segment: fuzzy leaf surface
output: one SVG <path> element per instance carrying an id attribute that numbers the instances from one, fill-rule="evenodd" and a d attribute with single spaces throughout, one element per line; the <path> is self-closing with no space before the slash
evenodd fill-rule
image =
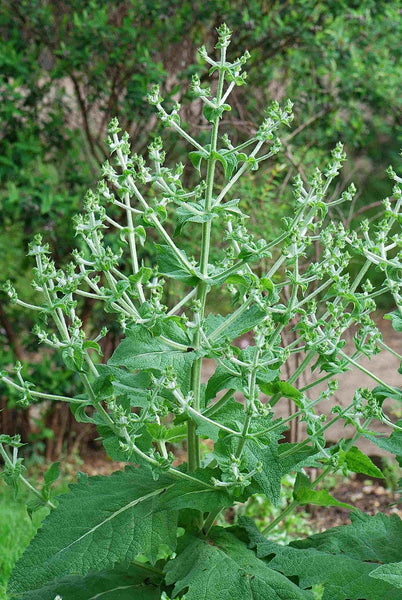
<path id="1" fill-rule="evenodd" d="M 297 500 L 300 505 L 312 504 L 320 506 L 337 506 L 346 508 L 353 510 L 354 507 L 348 504 L 340 502 L 329 493 L 328 490 L 315 490 L 311 488 L 311 483 L 308 477 L 304 473 L 298 472 L 294 489 L 294 499 Z"/>
<path id="2" fill-rule="evenodd" d="M 9 584 L 10 592 L 23 592 L 38 588 L 55 579 L 70 574 L 86 575 L 91 570 L 110 569 L 115 563 L 133 559 L 139 554 L 145 554 L 152 563 L 156 561 L 160 545 L 164 544 L 173 552 L 176 545 L 176 515 L 174 511 L 158 511 L 158 497 L 177 482 L 166 476 L 155 482 L 149 470 L 128 467 L 125 471 L 116 472 L 110 476 L 80 477 L 78 483 L 72 485 L 69 493 L 60 496 L 58 508 L 50 513 L 12 572 Z"/>
<path id="3" fill-rule="evenodd" d="M 209 481 L 211 474 L 208 470 L 198 482 L 194 480 L 185 481 L 179 480 L 169 474 L 163 475 L 155 482 L 150 470 L 145 467 L 141 469 L 129 467 L 124 471 L 119 471 L 108 477 L 103 476 L 89 477 L 81 476 L 77 484 L 71 485 L 71 492 L 60 497 L 59 506 L 47 517 L 39 531 L 17 564 L 11 576 L 9 586 L 10 592 L 21 593 L 40 588 L 49 582 L 69 574 L 85 575 L 92 570 L 108 569 L 118 562 L 133 560 L 139 554 L 144 554 L 153 564 L 158 558 L 158 552 L 162 544 L 173 552 L 176 546 L 177 508 L 197 508 L 207 511 L 230 504 L 225 491 L 213 489 L 204 479 Z"/>
<path id="4" fill-rule="evenodd" d="M 246 529 L 253 546 L 257 547 L 257 556 L 272 558 L 268 565 L 290 577 L 298 577 L 300 588 L 308 588 L 315 584 L 324 584 L 323 600 L 359 600 L 363 598 L 373 600 L 399 600 L 400 594 L 391 583 L 377 580 L 369 575 L 378 567 L 378 563 L 399 562 L 402 556 L 400 541 L 402 533 L 402 522 L 397 516 L 387 517 L 380 513 L 373 517 L 360 513 L 351 513 L 352 525 L 332 528 L 321 534 L 297 541 L 286 547 L 273 543 L 260 534 L 250 519 L 242 519 L 241 523 Z"/>
<path id="5" fill-rule="evenodd" d="M 158 255 L 159 272 L 168 277 L 181 281 L 190 285 L 196 285 L 199 279 L 195 269 L 190 271 L 179 259 L 171 247 L 167 245 L 155 244 Z M 181 252 L 185 259 L 187 258 L 183 249 Z"/>
<path id="6" fill-rule="evenodd" d="M 247 382 L 243 380 L 241 369 L 236 365 L 224 359 L 221 365 L 218 365 L 215 371 L 208 381 L 206 389 L 206 400 L 208 403 L 211 399 L 215 398 L 218 392 L 224 389 L 232 389 L 241 391 L 246 387 Z M 227 370 L 224 365 L 228 365 L 230 367 L 230 371 Z M 236 376 L 233 372 L 237 372 Z"/>
<path id="7" fill-rule="evenodd" d="M 345 455 L 345 460 L 348 470 L 352 471 L 352 472 L 365 474 L 369 476 L 380 478 L 384 478 L 384 476 L 380 469 L 371 461 L 371 459 L 362 452 L 354 445 Z"/>
<path id="8" fill-rule="evenodd" d="M 210 539 L 204 540 L 197 538 L 193 538 L 179 555 L 166 566 L 166 580 L 168 584 L 175 584 L 174 596 L 187 589 L 185 596 L 187 600 L 232 600 L 236 598 L 243 600 L 313 600 L 313 596 L 309 592 L 301 590 L 284 576 L 273 570 L 263 561 L 259 560 L 253 552 L 242 542 L 229 532 L 215 528 L 211 533 Z"/>
<path id="9" fill-rule="evenodd" d="M 149 402 L 148 397 L 148 391 L 151 385 L 151 378 L 150 373 L 144 372 L 137 374 L 133 374 L 122 368 L 101 364 L 98 369 L 100 373 L 100 377 L 98 381 L 102 382 L 106 378 L 110 381 L 114 395 L 117 397 L 127 397 L 133 407 L 143 408 L 147 407 Z"/>
<path id="10" fill-rule="evenodd" d="M 54 600 L 57 594 L 64 600 L 117 600 L 159 600 L 160 596 L 160 590 L 157 579 L 149 581 L 154 576 L 149 570 L 132 565 L 122 565 L 111 570 L 90 573 L 86 576 L 68 575 L 52 582 L 38 589 L 21 594 L 13 594 L 10 598 L 21 600 Z M 143 583 L 146 578 L 147 584 Z"/>
<path id="11" fill-rule="evenodd" d="M 397 563 L 392 563 L 380 566 L 370 573 L 370 577 L 371 577 L 385 581 L 391 584 L 394 588 L 402 589 L 402 561 Z"/>
<path id="12" fill-rule="evenodd" d="M 381 513 L 372 516 L 356 511 L 350 514 L 351 524 L 331 528 L 326 531 L 292 543 L 295 548 L 308 548 L 312 547 L 325 552 L 334 553 L 342 552 L 344 554 L 357 559 L 374 562 L 379 561 L 385 563 L 399 561 L 402 557 L 402 548 L 399 542 L 402 538 L 402 521 L 397 515 L 387 516 Z"/>
<path id="13" fill-rule="evenodd" d="M 187 393 L 189 388 L 189 379 L 192 364 L 197 357 L 197 352 L 185 352 L 176 349 L 162 340 L 152 335 L 150 331 L 141 326 L 135 326 L 130 329 L 127 336 L 116 349 L 107 365 L 120 367 L 123 366 L 131 370 L 150 370 L 163 371 L 166 367 L 171 366 L 176 372 L 178 381 L 183 393 Z"/>
<path id="14" fill-rule="evenodd" d="M 206 334 L 212 338 L 214 343 L 225 338 L 234 339 L 246 333 L 251 330 L 266 317 L 266 313 L 262 308 L 257 305 L 252 305 L 248 310 L 242 313 L 237 316 L 233 313 L 225 316 L 209 314 L 205 321 L 205 328 Z M 217 334 L 216 331 L 222 325 L 222 329 Z"/>

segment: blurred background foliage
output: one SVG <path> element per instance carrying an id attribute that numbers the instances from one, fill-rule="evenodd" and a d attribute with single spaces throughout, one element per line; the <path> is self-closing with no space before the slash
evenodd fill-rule
<path id="1" fill-rule="evenodd" d="M 294 100 L 295 121 L 292 130 L 284 132 L 283 151 L 265 168 L 246 176 L 235 191 L 250 212 L 253 231 L 268 238 L 274 235 L 291 203 L 291 178 L 298 173 L 306 180 L 317 164 L 322 166 L 338 140 L 344 141 L 349 159 L 338 184 L 338 193 L 353 180 L 360 191 L 354 204 L 337 216 L 348 226 L 356 226 L 361 219 L 376 215 L 382 198 L 391 192 L 384 170 L 391 163 L 396 164 L 400 144 L 402 62 L 401 57 L 401 2 L 380 0 L 334 1 L 299 0 L 261 1 L 213 0 L 196 1 L 148 0 L 67 0 L 3 0 L 0 6 L 0 229 L 1 280 L 11 279 L 24 299 L 31 299 L 30 267 L 25 248 L 35 232 L 43 231 L 59 265 L 75 243 L 70 217 L 80 208 L 86 189 L 94 185 L 100 174 L 100 165 L 107 157 L 105 142 L 107 124 L 114 115 L 131 135 L 134 152 L 145 152 L 149 138 L 159 133 L 159 126 L 145 96 L 152 83 L 160 83 L 163 97 L 182 103 L 182 116 L 193 135 L 207 144 L 208 128 L 200 105 L 191 101 L 187 83 L 197 68 L 197 48 L 205 43 L 209 48 L 215 41 L 215 28 L 224 21 L 234 30 L 231 56 L 250 50 L 247 86 L 235 90 L 232 113 L 226 113 L 224 127 L 234 143 L 240 143 L 257 127 L 264 110 L 272 100 Z M 37 381 L 49 392 L 75 394 L 74 379 L 57 366 L 57 360 L 44 350 L 38 356 L 32 330 L 32 315 L 8 305 L 4 297 L 0 297 L 0 343 L 3 349 L 0 368 L 23 358 L 30 380 Z M 0 412 L 0 430 L 6 433 L 22 432 L 24 440 L 44 441 L 49 459 L 66 440 L 74 448 L 92 432 L 75 431 L 65 407 L 45 407 L 34 429 L 28 414 L 10 411 Z M 165 130 L 164 137 L 172 160 L 180 160 L 184 147 Z M 82 307 L 83 319 L 89 329 L 96 318 L 96 309 L 89 300 Z M 106 357 L 111 353 L 120 333 L 112 329 L 104 347 Z M 2 387 L 1 402 L 13 406 L 16 400 Z M 185 231 L 190 252 L 196 250 L 192 232 Z M 189 185 L 194 172 L 190 167 L 186 176 Z"/>

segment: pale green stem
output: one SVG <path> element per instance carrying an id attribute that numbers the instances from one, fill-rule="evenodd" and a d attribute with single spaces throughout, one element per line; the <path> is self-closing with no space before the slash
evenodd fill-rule
<path id="1" fill-rule="evenodd" d="M 348 356 L 341 350 L 337 351 L 341 357 L 361 371 L 367 375 L 372 379 L 390 391 L 394 393 L 395 389 L 389 385 L 370 371 Z"/>
<path id="2" fill-rule="evenodd" d="M 255 409 L 255 403 L 256 381 L 258 366 L 258 362 L 260 354 L 260 349 L 257 349 L 255 353 L 250 375 L 249 377 L 248 394 L 249 398 L 246 413 L 246 417 L 243 425 L 243 429 L 241 435 L 235 454 L 236 458 L 239 458 L 242 454 L 249 430 L 251 422 Z"/>
<path id="3" fill-rule="evenodd" d="M 194 288 L 183 298 L 166 314 L 170 315 L 168 316 L 173 315 L 179 311 L 189 300 L 195 296 L 197 292 L 196 288 Z"/>
<path id="4" fill-rule="evenodd" d="M 389 351 L 392 354 L 397 358 L 402 361 L 402 355 L 401 355 L 381 340 L 378 340 L 377 344 L 385 350 Z"/>
<path id="5" fill-rule="evenodd" d="M 215 404 L 209 407 L 205 410 L 203 414 L 207 416 L 211 416 L 212 415 L 226 405 L 230 400 L 232 398 L 235 391 L 234 389 L 230 389 L 225 392 L 225 393 Z"/>
<path id="6" fill-rule="evenodd" d="M 222 508 L 218 508 L 211 511 L 206 518 L 202 527 L 202 533 L 204 537 L 207 537 L 215 521 L 223 509 Z"/>
<path id="7" fill-rule="evenodd" d="M 129 244 L 132 264 L 132 268 L 134 275 L 138 273 L 139 268 L 136 244 L 133 220 L 131 210 L 130 197 L 128 191 L 124 196 L 124 201 L 126 208 L 126 215 L 129 232 Z M 121 166 L 125 171 L 127 168 L 127 161 L 119 147 L 117 153 Z M 141 302 L 145 302 L 145 296 L 141 282 L 137 282 L 136 285 Z M 113 134 L 114 141 L 117 146 L 119 141 L 117 134 Z"/>
<path id="8" fill-rule="evenodd" d="M 205 149 L 191 136 L 176 123 L 172 120 L 169 125 L 171 127 L 174 129 L 187 141 L 201 152 L 204 154 L 205 153 Z M 157 108 L 162 111 L 165 112 L 161 104 L 157 104 Z"/>
<path id="9" fill-rule="evenodd" d="M 341 411 L 341 413 L 332 418 L 329 422 L 324 425 L 317 431 L 317 435 L 321 435 L 323 433 L 334 424 L 339 420 L 343 418 L 343 416 L 349 409 L 353 407 L 353 403 L 350 403 L 346 408 Z M 281 454 L 281 458 L 285 458 L 294 454 L 295 454 L 302 448 L 309 444 L 310 441 L 308 437 L 304 440 Z"/>
<path id="10" fill-rule="evenodd" d="M 25 302 L 19 299 L 17 299 L 13 302 L 20 306 L 27 309 L 37 311 L 43 311 L 44 309 L 45 308 L 41 307 L 28 303 Z"/>
<path id="11" fill-rule="evenodd" d="M 220 117 L 218 115 L 214 120 L 212 127 L 210 156 L 207 161 L 206 194 L 205 197 L 205 212 L 210 213 L 212 206 L 215 169 L 216 159 L 214 155 L 217 148 L 217 143 Z M 196 426 L 194 422 L 190 420 L 188 422 L 188 466 L 189 472 L 196 470 L 200 464 L 200 457 L 199 440 L 196 434 Z M 207 276 L 208 272 L 208 264 L 210 247 L 211 227 L 211 221 L 207 221 L 202 224 L 202 235 L 200 259 L 200 268 L 202 276 Z M 194 346 L 197 351 L 201 346 L 201 333 L 199 328 L 204 317 L 207 292 L 207 285 L 205 281 L 200 281 L 197 286 L 197 299 L 200 305 L 200 309 L 196 316 L 198 323 L 198 329 L 194 337 Z M 194 409 L 200 412 L 201 390 L 201 379 L 202 357 L 194 361 L 191 376 L 191 387 L 194 397 Z M 221 103 L 225 73 L 223 68 L 220 68 L 219 75 L 218 86 L 216 100 L 218 107 Z M 226 48 L 221 48 L 221 67 L 224 65 L 226 57 Z"/>
<path id="12" fill-rule="evenodd" d="M 61 401 L 73 404 L 82 404 L 86 403 L 79 399 L 56 395 L 39 392 L 29 389 L 29 394 L 32 396 L 44 399 L 44 400 L 57 401 Z M 21 386 L 20 386 L 8 378 L 3 376 L 1 379 L 3 382 L 19 391 L 23 392 L 26 390 Z"/>
<path id="13" fill-rule="evenodd" d="M 218 196 L 214 203 L 214 207 L 219 206 L 219 205 L 223 199 L 233 186 L 238 180 L 247 170 L 250 167 L 246 161 L 238 170 L 232 178 L 226 185 L 222 191 Z M 259 141 L 253 151 L 250 155 L 251 158 L 255 157 L 258 152 L 264 143 L 265 142 Z"/>

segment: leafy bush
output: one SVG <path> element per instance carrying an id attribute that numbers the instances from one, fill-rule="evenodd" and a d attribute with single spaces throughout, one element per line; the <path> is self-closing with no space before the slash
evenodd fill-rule
<path id="1" fill-rule="evenodd" d="M 382 476 L 381 471 L 354 445 L 360 435 L 401 456 L 401 423 L 393 424 L 381 408 L 385 398 L 400 399 L 402 393 L 360 364 L 361 359 L 387 348 L 370 316 L 375 307 L 375 297 L 389 288 L 398 307 L 390 316 L 397 331 L 401 331 L 400 258 L 400 178 L 390 169 L 395 185 L 392 202 L 386 199 L 384 216 L 373 225 L 362 223 L 361 236 L 326 218 L 329 209 L 354 198 L 353 185 L 339 197 L 327 196 L 346 156 L 338 143 L 324 171 L 315 171 L 306 184 L 299 176 L 294 183 L 295 212 L 284 219 L 283 231 L 271 242 L 255 237 L 246 229 L 246 220 L 233 193 L 242 174 L 255 170 L 281 150 L 276 131 L 292 122 L 292 105 L 273 103 L 253 136 L 235 147 L 228 135 L 219 138 L 220 121 L 231 108 L 228 101 L 232 89 L 245 83 L 243 68 L 249 53 L 229 62 L 226 57 L 231 34 L 225 25 L 218 29 L 218 60 L 201 48 L 200 57 L 218 79 L 207 89 L 194 74 L 191 92 L 204 103 L 203 113 L 210 126 L 210 142 L 203 146 L 182 127 L 177 104 L 168 110 L 155 87 L 148 96 L 162 124 L 183 138 L 191 149 L 185 164 L 167 166 L 161 138 L 152 139 L 147 158 L 131 153 L 128 134 L 121 134 L 117 119 L 110 123 L 108 144 L 116 163 L 105 162 L 97 191 L 87 193 L 84 212 L 75 218 L 75 229 L 83 243 L 66 266 L 57 270 L 40 235 L 35 236 L 28 253 L 35 259 L 34 285 L 42 300 L 28 307 L 37 313 L 36 333 L 40 342 L 59 349 L 67 369 L 79 374 L 83 393 L 70 398 L 37 391 L 17 367 L 16 379 L 3 372 L 2 381 L 19 391 L 26 406 L 37 398 L 68 403 L 77 420 L 95 424 L 110 457 L 130 464 L 109 477 L 80 475 L 68 493 L 55 500 L 51 489 L 59 468 L 50 466 L 43 489 L 32 489 L 38 503 L 54 508 L 16 566 L 8 583 L 11 597 L 27 599 L 88 599 L 102 593 L 111 598 L 165 599 L 185 593 L 186 599 L 272 599 L 377 600 L 399 598 L 401 520 L 352 512 L 352 523 L 283 547 L 266 537 L 298 506 L 309 504 L 354 508 L 338 501 L 325 489 L 315 489 L 325 476 L 339 470 Z M 251 520 L 240 519 L 234 527 L 213 526 L 221 511 L 256 494 L 264 494 L 273 505 L 280 503 L 281 478 L 288 473 L 296 473 L 292 502 L 260 533 Z M 117 317 L 126 334 L 106 365 L 99 362 L 101 330 L 97 338 L 88 340 L 76 310 L 79 297 L 92 298 Z M 346 408 L 337 405 L 330 420 L 321 414 L 320 405 L 334 393 L 338 376 L 353 366 L 372 377 L 374 389 L 358 388 Z M 18 438 L 0 437 L 0 450 L 5 463 L 4 478 L 12 485 L 31 484 L 23 477 Z M 337 421 L 355 426 L 354 436 L 329 445 L 325 432 Z M 211 232 L 217 222 L 224 228 L 224 251 L 210 264 Z M 281 438 L 296 417 L 305 422 L 306 438 L 293 444 Z M 170 309 L 164 302 L 165 283 L 185 285 L 183 297 Z M 187 229 L 200 244 L 199 258 L 187 254 L 179 244 L 182 231 Z M 222 303 L 225 296 L 231 300 L 231 311 L 223 316 L 209 311 L 211 298 Z M 287 419 L 274 417 L 275 406 L 290 399 L 296 410 Z M 157 254 L 157 263 L 139 262 L 139 248 L 148 242 Z M 203 359 L 213 359 L 217 366 L 206 384 L 200 381 Z M 348 265 L 355 254 L 363 257 L 363 265 L 353 281 L 348 274 Z M 381 437 L 369 428 L 374 419 L 394 429 L 389 437 Z M 193 167 L 199 174 L 199 184 L 187 190 L 182 175 Z M 172 449 L 182 442 L 187 449 L 187 463 L 176 465 Z M 375 287 L 366 276 L 373 265 L 382 275 L 382 285 Z M 242 350 L 233 343 L 239 336 L 252 331 L 252 343 Z M 210 439 L 211 451 L 201 463 L 199 439 Z M 308 390 L 325 381 L 326 387 L 315 401 L 309 398 Z M 345 333 L 353 327 L 355 351 L 345 349 Z M 303 387 L 296 385 L 302 372 L 314 373 L 312 381 Z M 169 212 L 174 212 L 175 234 L 171 235 L 165 225 Z M 11 301 L 24 305 L 11 284 L 6 285 Z M 303 469 L 312 465 L 322 471 L 313 481 Z M 292 329 L 296 338 L 288 344 L 282 335 Z M 270 265 L 260 276 L 256 272 L 260 262 Z M 293 373 L 285 380 L 282 374 L 286 364 Z M 130 274 L 119 267 L 128 260 Z M 296 370 L 292 358 L 302 357 Z M 291 292 L 284 303 L 285 288 Z"/>

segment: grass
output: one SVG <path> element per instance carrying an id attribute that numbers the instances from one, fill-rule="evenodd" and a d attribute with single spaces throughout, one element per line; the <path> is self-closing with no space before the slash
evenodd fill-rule
<path id="1" fill-rule="evenodd" d="M 50 510 L 45 507 L 41 507 L 32 514 L 32 519 L 28 514 L 26 506 L 33 498 L 32 494 L 23 486 L 21 486 L 16 497 L 12 489 L 0 479 L 0 600 L 7 600 L 6 591 L 7 582 L 14 565 L 25 549 Z M 63 475 L 55 487 L 57 494 L 65 493 L 73 477 L 63 468 Z M 34 486 L 38 478 L 41 479 L 41 469 L 36 465 L 30 468 L 27 477 Z"/>
<path id="2" fill-rule="evenodd" d="M 9 575 L 16 561 L 21 555 L 36 531 L 44 515 L 43 510 L 33 515 L 32 521 L 27 513 L 25 505 L 26 496 L 21 495 L 15 500 L 12 490 L 2 482 L 0 482 L 0 600 L 6 600 L 6 586 Z"/>

